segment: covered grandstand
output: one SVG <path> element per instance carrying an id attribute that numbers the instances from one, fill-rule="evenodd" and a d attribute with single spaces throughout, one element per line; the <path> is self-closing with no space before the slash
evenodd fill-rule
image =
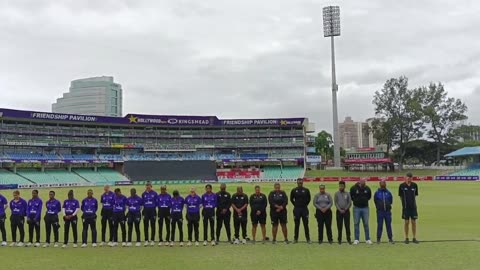
<path id="1" fill-rule="evenodd" d="M 311 131 L 306 118 L 252 119 L 223 120 L 213 116 L 164 116 L 129 114 L 124 117 L 105 117 L 0 109 L 0 184 L 23 184 L 43 185 L 47 184 L 66 185 L 98 185 L 150 180 L 183 180 L 183 179 L 212 181 L 223 180 L 239 180 L 248 178 L 261 179 L 295 179 L 304 175 L 305 168 L 306 134 Z M 164 172 L 146 177 L 134 172 L 127 164 L 135 161 L 137 167 L 150 162 L 170 164 L 170 169 L 166 168 Z M 188 162 L 210 164 L 208 174 L 200 174 L 198 170 L 193 170 Z"/>
<path id="2" fill-rule="evenodd" d="M 460 169 L 450 174 L 450 176 L 463 176 L 468 177 L 473 176 L 480 177 L 480 146 L 475 147 L 465 147 L 445 155 L 446 157 L 453 158 L 457 160 L 461 159 L 465 165 Z"/>

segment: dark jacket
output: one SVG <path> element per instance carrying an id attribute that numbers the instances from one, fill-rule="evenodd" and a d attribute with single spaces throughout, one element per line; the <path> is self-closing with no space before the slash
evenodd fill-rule
<path id="1" fill-rule="evenodd" d="M 368 205 L 370 198 L 371 200 L 372 194 L 371 189 L 367 186 L 361 187 L 358 183 L 351 187 L 350 192 L 350 193 L 354 207 L 364 208 L 370 206 Z"/>
<path id="2" fill-rule="evenodd" d="M 393 196 L 391 192 L 387 189 L 380 189 L 380 188 L 375 192 L 374 196 L 374 200 L 376 207 L 377 211 L 391 211 L 393 202 Z"/>

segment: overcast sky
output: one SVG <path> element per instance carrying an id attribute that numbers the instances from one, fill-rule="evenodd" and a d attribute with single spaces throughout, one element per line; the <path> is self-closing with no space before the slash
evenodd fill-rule
<path id="1" fill-rule="evenodd" d="M 362 1 L 354 0 L 332 1 L 310 0 L 151 0 L 101 0 L 50 0 L 0 0 L 0 107 L 30 110 L 50 111 L 52 103 L 67 90 L 72 79 L 111 74 L 124 88 L 124 113 L 215 115 L 224 118 L 305 117 L 316 123 L 317 130 L 331 130 L 331 111 L 330 42 L 323 37 L 322 20 L 322 7 L 333 4 L 341 6 L 342 36 L 336 39 L 339 94 L 339 119 L 351 116 L 358 121 L 373 116 L 372 96 L 388 78 L 406 75 L 412 87 L 439 81 L 443 82 L 451 95 L 463 99 L 469 107 L 469 123 L 480 123 L 480 2 L 463 0 L 374 0 Z"/>

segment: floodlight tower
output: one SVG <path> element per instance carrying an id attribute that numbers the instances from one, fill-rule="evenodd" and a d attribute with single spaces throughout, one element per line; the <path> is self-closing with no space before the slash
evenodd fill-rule
<path id="1" fill-rule="evenodd" d="M 337 98 L 338 86 L 336 83 L 335 55 L 334 36 L 340 36 L 340 11 L 339 6 L 328 6 L 323 8 L 323 15 L 324 37 L 330 37 L 331 41 L 331 50 L 332 72 L 332 96 L 333 118 L 333 129 L 334 151 L 334 167 L 338 168 L 341 166 L 340 161 L 340 143 L 339 134 L 338 117 Z"/>

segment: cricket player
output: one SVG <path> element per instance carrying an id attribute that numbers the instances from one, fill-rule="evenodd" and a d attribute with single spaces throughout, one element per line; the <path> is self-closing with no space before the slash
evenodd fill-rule
<path id="1" fill-rule="evenodd" d="M 136 242 L 135 246 L 140 248 L 141 244 L 140 231 L 141 213 L 143 206 L 143 199 L 137 195 L 137 192 L 135 188 L 130 189 L 130 196 L 127 200 L 128 214 L 127 212 L 128 235 L 128 241 L 127 246 L 130 247 L 132 246 L 132 240 L 133 228 L 135 228 L 136 236 Z"/>
<path id="2" fill-rule="evenodd" d="M 163 245 L 168 246 L 168 242 L 170 238 L 170 231 L 171 205 L 171 201 L 172 197 L 167 191 L 166 185 L 161 185 L 160 192 L 157 197 L 158 214 L 159 236 L 159 241 L 158 245 L 161 246 Z M 164 240 L 163 236 L 163 230 L 165 224 L 166 237 Z"/>
<path id="3" fill-rule="evenodd" d="M 10 219 L 12 239 L 13 242 L 9 245 L 11 246 L 24 247 L 24 235 L 25 237 L 24 225 L 27 208 L 27 202 L 20 197 L 20 192 L 17 190 L 13 192 L 13 200 L 10 201 L 10 206 L 11 214 Z M 19 242 L 17 242 L 17 228 L 20 236 Z"/>
<path id="4" fill-rule="evenodd" d="M 73 237 L 73 247 L 76 248 L 77 244 L 78 237 L 77 226 L 78 219 L 77 215 L 80 209 L 79 201 L 74 198 L 74 191 L 70 190 L 68 193 L 68 199 L 64 201 L 62 212 L 63 210 L 64 228 L 64 243 L 62 248 L 67 248 L 69 240 L 69 235 L 70 227 L 72 227 Z"/>
<path id="5" fill-rule="evenodd" d="M 156 225 L 156 214 L 157 198 L 158 194 L 154 191 L 150 182 L 147 182 L 145 191 L 143 192 L 142 197 L 144 205 L 143 212 L 144 231 L 145 237 L 145 241 L 144 246 L 148 246 L 150 244 L 150 246 L 154 246 L 155 242 L 154 243 L 155 237 Z M 151 229 L 150 242 L 149 241 L 149 229 Z"/>
<path id="6" fill-rule="evenodd" d="M 32 190 L 32 199 L 29 200 L 27 206 L 27 220 L 29 236 L 29 241 L 26 246 L 28 247 L 32 246 L 33 241 L 33 237 L 34 231 L 36 237 L 34 247 L 40 247 L 40 229 L 41 215 L 43 203 L 41 199 L 39 198 L 38 194 L 38 190 Z"/>
<path id="7" fill-rule="evenodd" d="M 93 197 L 93 190 L 89 189 L 87 192 L 87 197 L 83 199 L 81 204 L 82 216 L 82 223 L 83 227 L 82 234 L 82 248 L 87 247 L 87 242 L 88 230 L 90 226 L 92 236 L 92 247 L 97 247 L 97 234 L 96 223 L 97 217 L 98 203 L 97 199 Z"/>
<path id="8" fill-rule="evenodd" d="M 101 246 L 105 245 L 106 239 L 106 233 L 107 225 L 108 223 L 109 233 L 109 238 L 108 245 L 111 246 L 112 242 L 113 232 L 112 234 L 113 226 L 113 219 L 112 221 L 113 213 L 113 209 L 114 199 L 115 195 L 114 192 L 110 191 L 110 186 L 105 184 L 104 188 L 104 192 L 101 196 L 101 202 L 103 206 L 102 205 L 101 215 L 102 219 L 101 220 L 101 230 L 102 236 L 101 234 L 102 241 L 100 245 Z"/>
<path id="9" fill-rule="evenodd" d="M 204 241 L 203 245 L 206 246 L 208 245 L 208 230 L 210 224 L 210 237 L 211 245 L 214 246 L 216 245 L 215 238 L 215 229 L 214 225 L 215 221 L 215 209 L 217 205 L 217 194 L 212 192 L 212 185 L 208 184 L 204 187 L 206 192 L 202 195 L 202 204 L 203 208 L 202 211 L 203 223 Z"/>
<path id="10" fill-rule="evenodd" d="M 51 232 L 53 228 L 54 240 L 54 247 L 58 247 L 59 237 L 59 229 L 60 227 L 58 214 L 62 211 L 62 207 L 60 201 L 55 198 L 55 192 L 50 190 L 49 195 L 49 200 L 45 203 L 46 209 L 46 213 L 44 218 L 46 230 L 46 241 L 43 247 L 45 248 L 50 246 Z"/>

